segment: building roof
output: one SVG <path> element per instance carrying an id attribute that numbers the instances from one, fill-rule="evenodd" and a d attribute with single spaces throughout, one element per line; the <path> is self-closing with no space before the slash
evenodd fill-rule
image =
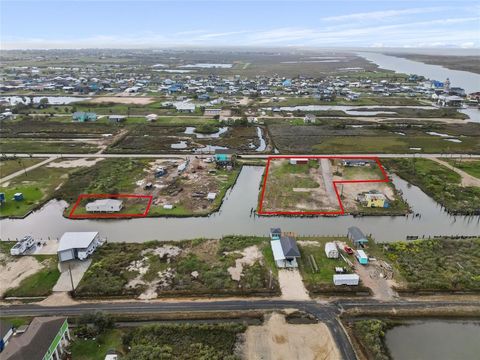
<path id="1" fill-rule="evenodd" d="M 82 249 L 83 248 L 87 248 L 92 242 L 98 234 L 98 232 L 65 232 L 61 238 L 59 243 L 58 252 L 71 249 L 78 248 Z"/>
<path id="2" fill-rule="evenodd" d="M 97 206 L 111 206 L 113 207 L 120 206 L 124 203 L 123 202 L 122 200 L 114 199 L 99 199 L 97 200 L 96 200 L 87 204 L 88 207 L 88 205 Z"/>
<path id="3" fill-rule="evenodd" d="M 357 250 L 357 252 L 358 256 L 363 258 L 367 258 L 367 257 L 366 253 L 362 250 Z"/>
<path id="4" fill-rule="evenodd" d="M 215 154 L 235 154 L 236 152 L 235 150 L 231 149 L 215 149 Z"/>
<path id="5" fill-rule="evenodd" d="M 342 280 L 359 280 L 359 275 L 357 274 L 334 274 L 333 277 L 335 281 L 335 279 Z"/>
<path id="6" fill-rule="evenodd" d="M 41 360 L 47 352 L 49 348 L 66 319 L 65 317 L 37 317 L 32 320 L 25 333 L 19 336 L 12 337 L 8 345 L 1 354 L 1 360 Z"/>
<path id="7" fill-rule="evenodd" d="M 274 258 L 275 261 L 284 260 L 285 260 L 285 257 L 280 240 L 272 240 L 271 242 L 271 246 Z"/>
<path id="8" fill-rule="evenodd" d="M 294 238 L 289 236 L 281 236 L 280 239 L 284 255 L 290 257 L 300 257 L 300 253 L 298 247 Z"/>
<path id="9" fill-rule="evenodd" d="M 366 240 L 366 237 L 358 227 L 353 226 L 348 228 L 348 232 L 352 238 L 353 241 Z"/>

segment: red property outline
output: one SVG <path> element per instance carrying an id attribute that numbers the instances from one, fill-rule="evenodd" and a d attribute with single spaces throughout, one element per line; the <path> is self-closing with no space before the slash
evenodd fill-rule
<path id="1" fill-rule="evenodd" d="M 263 183 L 259 208 L 258 213 L 260 215 L 344 215 L 345 211 L 337 188 L 337 184 L 354 183 L 373 183 L 390 182 L 390 180 L 378 157 L 358 156 L 295 156 L 289 155 L 283 156 L 279 155 L 277 156 L 269 156 L 267 159 L 267 164 Z M 263 211 L 263 204 L 265 193 L 271 159 L 290 159 L 292 158 L 320 159 L 324 158 L 329 159 L 353 159 L 372 160 L 376 162 L 380 169 L 383 175 L 383 179 L 355 180 L 334 180 L 333 185 L 338 201 L 340 207 L 340 211 Z"/>
<path id="2" fill-rule="evenodd" d="M 146 217 L 150 209 L 153 199 L 152 195 L 123 194 L 80 194 L 75 204 L 69 214 L 67 218 L 74 219 L 84 219 L 117 218 Z M 149 199 L 144 213 L 124 214 L 85 214 L 79 214 L 75 215 L 74 213 L 76 209 L 79 205 L 82 200 L 88 198 L 144 198 Z"/>

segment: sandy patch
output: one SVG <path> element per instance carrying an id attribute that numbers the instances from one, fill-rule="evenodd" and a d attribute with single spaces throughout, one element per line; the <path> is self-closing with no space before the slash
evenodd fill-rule
<path id="1" fill-rule="evenodd" d="M 244 350 L 245 358 L 249 360 L 289 360 L 293 359 L 310 360 L 336 360 L 341 358 L 338 350 L 326 325 L 321 323 L 317 324 L 305 324 L 295 325 L 286 323 L 284 316 L 275 312 L 262 326 L 249 326 L 246 332 L 246 340 Z"/>
<path id="2" fill-rule="evenodd" d="M 63 306 L 74 305 L 78 304 L 78 302 L 72 299 L 69 294 L 68 292 L 56 292 L 51 295 L 45 299 L 40 302 L 38 302 L 39 305 L 46 306 Z"/>
<path id="3" fill-rule="evenodd" d="M 20 256 L 22 257 L 8 258 L 6 264 L 0 266 L 0 296 L 2 296 L 8 289 L 16 287 L 20 284 L 21 281 L 29 276 L 34 274 L 43 268 L 43 265 L 37 261 L 34 257 L 28 256 Z"/>
<path id="4" fill-rule="evenodd" d="M 231 276 L 232 280 L 239 281 L 242 275 L 244 265 L 245 266 L 250 266 L 263 259 L 263 255 L 262 254 L 256 245 L 254 245 L 244 249 L 240 252 L 234 252 L 241 254 L 243 258 L 236 259 L 234 267 L 229 267 L 227 270 Z"/>
<path id="5" fill-rule="evenodd" d="M 125 95 L 127 96 L 120 96 L 102 97 L 98 97 L 90 101 L 92 103 L 110 103 L 110 102 L 122 104 L 129 104 L 146 105 L 151 103 L 154 102 L 154 99 L 149 97 L 136 97 Z"/>
<path id="6" fill-rule="evenodd" d="M 300 273 L 298 269 L 279 269 L 278 277 L 282 295 L 281 296 L 282 299 L 291 300 L 309 300 L 310 298 L 307 291 L 305 287 Z"/>
<path id="7" fill-rule="evenodd" d="M 86 159 L 76 159 L 68 160 L 57 162 L 53 162 L 47 165 L 47 167 L 56 168 L 66 168 L 85 167 L 90 167 L 94 165 L 98 162 L 104 159 L 102 158 L 98 158 L 90 159 L 84 158 Z"/>
<path id="8" fill-rule="evenodd" d="M 304 246 L 312 246 L 319 247 L 322 245 L 317 241 L 316 241 L 301 240 L 297 241 L 297 244 Z"/>

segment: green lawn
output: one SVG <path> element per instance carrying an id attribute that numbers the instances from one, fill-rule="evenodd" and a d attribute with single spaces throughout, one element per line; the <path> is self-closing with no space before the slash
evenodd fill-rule
<path id="1" fill-rule="evenodd" d="M 473 176 L 480 179 L 480 160 L 463 160 L 459 161 L 459 159 L 446 159 L 447 162 L 453 166 L 464 171 L 472 176 Z"/>
<path id="2" fill-rule="evenodd" d="M 298 240 L 311 242 L 314 244 L 302 245 L 298 244 L 301 255 L 299 262 L 299 268 L 304 282 L 307 288 L 311 291 L 320 285 L 332 285 L 335 272 L 335 267 L 349 267 L 340 257 L 337 259 L 333 259 L 327 258 L 324 250 L 326 242 L 341 241 L 348 243 L 348 239 L 343 237 L 337 238 L 326 238 L 310 237 L 308 238 L 299 238 Z M 313 268 L 310 261 L 310 256 L 312 254 L 318 267 L 318 272 Z M 353 262 L 353 256 L 349 255 L 344 255 L 349 257 Z"/>
<path id="3" fill-rule="evenodd" d="M 11 174 L 29 167 L 38 163 L 44 160 L 44 158 L 19 158 L 15 159 L 0 159 L 0 178 Z M 27 176 L 25 174 L 25 179 Z"/>
<path id="4" fill-rule="evenodd" d="M 12 153 L 54 153 L 58 154 L 79 153 L 94 153 L 98 151 L 98 147 L 94 145 L 85 143 L 61 140 L 57 141 L 49 141 L 26 138 L 2 138 L 0 144 L 1 152 Z"/>
<path id="5" fill-rule="evenodd" d="M 6 202 L 0 208 L 0 216 L 22 216 L 51 198 L 55 189 L 64 182 L 68 175 L 73 169 L 51 168 L 43 166 L 31 171 L 24 175 L 12 179 L 7 186 L 0 186 L 0 192 L 6 193 Z M 25 200 L 19 201 L 13 201 L 13 193 L 22 192 Z"/>
<path id="6" fill-rule="evenodd" d="M 58 262 L 56 254 L 51 256 L 36 256 L 37 260 L 42 262 L 44 268 L 32 275 L 22 280 L 18 287 L 7 290 L 4 296 L 7 297 L 28 297 L 47 296 L 51 294 L 53 286 L 56 284 L 60 275 L 58 268 Z"/>
<path id="7" fill-rule="evenodd" d="M 72 358 L 76 360 L 103 360 L 108 350 L 115 350 L 119 353 L 122 353 L 122 336 L 125 332 L 121 329 L 112 329 L 100 335 L 94 340 L 89 339 L 87 340 L 76 338 L 73 342 L 70 348 L 72 354 Z"/>

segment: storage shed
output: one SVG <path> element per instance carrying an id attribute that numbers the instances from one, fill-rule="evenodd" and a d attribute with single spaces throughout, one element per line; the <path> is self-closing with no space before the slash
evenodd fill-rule
<path id="1" fill-rule="evenodd" d="M 348 228 L 348 233 L 347 235 L 348 237 L 356 247 L 358 247 L 362 244 L 368 243 L 368 239 L 358 227 L 353 226 Z"/>
<path id="2" fill-rule="evenodd" d="M 60 240 L 59 245 L 57 252 L 58 257 L 60 262 L 65 261 L 76 259 L 83 260 L 93 253 L 98 245 L 100 240 L 98 232 L 67 232 L 63 234 Z"/>
<path id="3" fill-rule="evenodd" d="M 89 212 L 119 212 L 123 207 L 123 201 L 116 199 L 99 199 L 101 200 L 96 200 L 87 204 L 86 207 L 86 211 Z"/>
<path id="4" fill-rule="evenodd" d="M 308 164 L 308 158 L 291 158 L 289 162 L 291 165 L 304 164 Z"/>
<path id="5" fill-rule="evenodd" d="M 354 286 L 359 284 L 359 275 L 355 274 L 334 274 L 333 277 L 333 282 L 335 286 L 344 285 Z"/>
<path id="6" fill-rule="evenodd" d="M 327 242 L 325 245 L 325 251 L 327 258 L 338 258 L 339 256 L 338 248 L 334 242 Z"/>

